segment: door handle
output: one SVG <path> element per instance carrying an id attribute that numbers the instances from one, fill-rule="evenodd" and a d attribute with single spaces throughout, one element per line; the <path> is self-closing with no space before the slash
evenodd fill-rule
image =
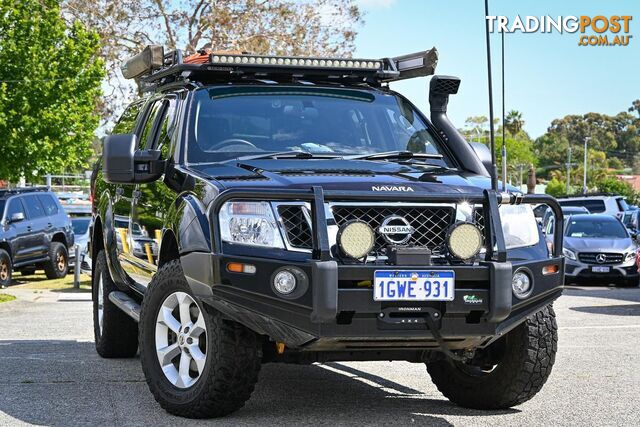
<path id="1" fill-rule="evenodd" d="M 47 223 L 47 229 L 52 228 L 53 227 L 52 223 Z"/>
<path id="2" fill-rule="evenodd" d="M 27 226 L 27 231 L 31 232 L 32 230 L 32 226 L 28 225 L 30 226 Z"/>

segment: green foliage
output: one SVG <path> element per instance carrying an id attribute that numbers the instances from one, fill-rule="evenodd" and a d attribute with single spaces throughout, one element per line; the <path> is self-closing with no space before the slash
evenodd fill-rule
<path id="1" fill-rule="evenodd" d="M 634 191 L 633 187 L 628 183 L 614 177 L 606 177 L 601 179 L 595 183 L 599 191 L 601 192 L 624 196 L 628 203 L 633 204 L 638 204 L 640 201 L 640 194 Z"/>
<path id="2" fill-rule="evenodd" d="M 566 194 L 566 183 L 562 182 L 555 178 L 548 182 L 545 192 L 551 196 L 558 197 Z"/>
<path id="3" fill-rule="evenodd" d="M 84 166 L 92 152 L 91 145 L 99 120 L 96 110 L 97 102 L 100 95 L 100 83 L 104 75 L 103 62 L 97 56 L 99 49 L 99 39 L 97 33 L 88 30 L 78 22 L 68 25 L 62 20 L 58 0 L 3 0 L 0 4 L 0 119 L 0 178 L 16 182 L 23 175 L 29 182 L 47 173 L 58 173 L 68 170 L 76 170 Z"/>

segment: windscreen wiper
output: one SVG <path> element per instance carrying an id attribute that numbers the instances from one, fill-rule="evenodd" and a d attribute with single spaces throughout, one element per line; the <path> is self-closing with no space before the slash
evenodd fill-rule
<path id="1" fill-rule="evenodd" d="M 397 160 L 402 161 L 418 159 L 436 159 L 438 160 L 443 158 L 442 154 L 419 153 L 414 153 L 410 151 L 388 151 L 390 152 L 385 152 L 370 154 L 366 154 L 350 156 L 345 156 L 345 159 L 352 160 Z"/>
<path id="2" fill-rule="evenodd" d="M 262 154 L 238 157 L 237 160 L 242 161 L 250 160 L 269 159 L 330 159 L 337 158 L 342 156 L 334 154 L 324 154 L 313 153 L 302 151 L 283 151 L 281 152 L 271 152 Z"/>

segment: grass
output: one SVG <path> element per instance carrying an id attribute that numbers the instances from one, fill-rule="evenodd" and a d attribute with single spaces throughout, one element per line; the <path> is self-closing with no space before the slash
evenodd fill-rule
<path id="1" fill-rule="evenodd" d="M 15 296 L 6 294 L 0 293 L 0 303 L 7 302 L 17 299 L 16 298 Z"/>
<path id="2" fill-rule="evenodd" d="M 11 286 L 20 289 L 47 290 L 55 292 L 91 292 L 91 280 L 88 276 L 81 274 L 80 277 L 80 288 L 78 289 L 73 287 L 74 276 L 72 272 L 63 278 L 59 279 L 47 279 L 43 272 L 27 276 L 23 276 L 20 274 L 15 274 L 13 278 L 14 284 Z"/>

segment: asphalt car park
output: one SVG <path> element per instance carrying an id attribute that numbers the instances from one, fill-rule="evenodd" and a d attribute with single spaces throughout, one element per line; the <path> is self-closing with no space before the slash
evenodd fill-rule
<path id="1" fill-rule="evenodd" d="M 146 386 L 139 359 L 117 360 L 102 359 L 95 353 L 89 293 L 62 293 L 26 290 L 14 286 L 4 291 L 17 295 L 16 301 L 0 304 L 0 382 L 0 425 L 40 424 L 51 425 L 200 425 L 361 425 L 366 424 L 427 425 L 639 425 L 640 416 L 637 405 L 640 388 L 640 372 L 637 368 L 637 349 L 640 342 L 640 289 L 592 286 L 567 288 L 555 305 L 559 328 L 559 343 L 556 363 L 547 384 L 535 399 L 509 410 L 499 411 L 479 411 L 460 408 L 448 402 L 432 384 L 423 365 L 400 362 L 359 362 L 300 365 L 267 364 L 263 366 L 255 392 L 244 408 L 226 418 L 204 421 L 196 421 L 174 417 L 161 410 Z"/>

